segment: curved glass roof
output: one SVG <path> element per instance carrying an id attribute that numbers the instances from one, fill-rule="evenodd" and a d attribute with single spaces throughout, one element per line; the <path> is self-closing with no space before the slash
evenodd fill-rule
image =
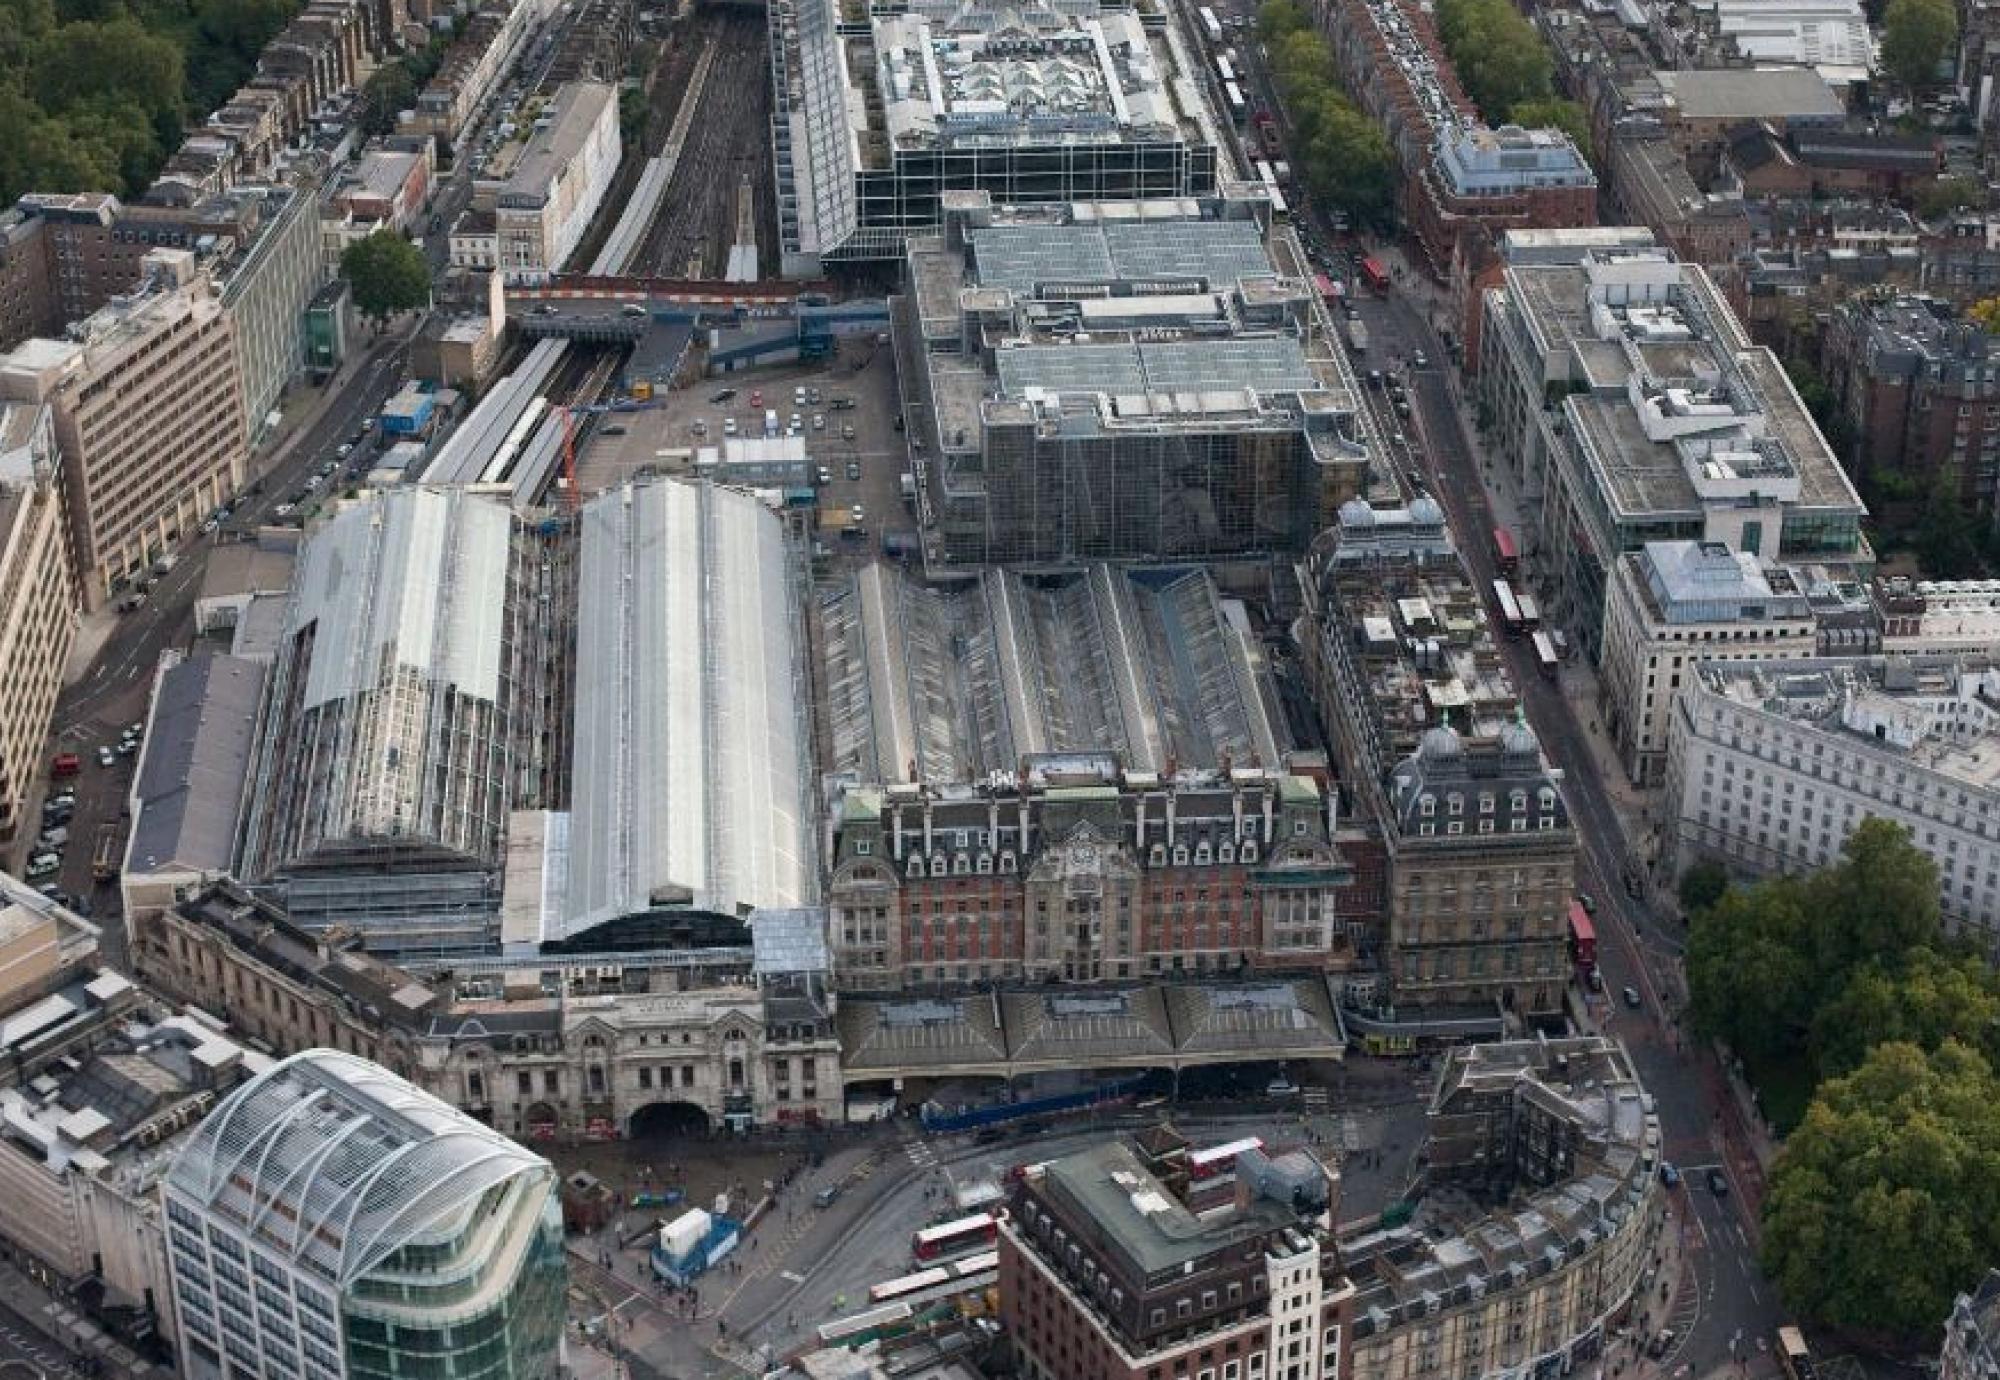
<path id="1" fill-rule="evenodd" d="M 289 1058 L 232 1093 L 203 1121 L 169 1170 L 167 1189 L 238 1225 L 248 1238 L 342 1288 L 412 1241 L 456 1235 L 491 1190 L 519 1176 L 553 1174 L 548 1163 L 533 1153 L 369 1061 L 333 1050 L 311 1050 Z"/>

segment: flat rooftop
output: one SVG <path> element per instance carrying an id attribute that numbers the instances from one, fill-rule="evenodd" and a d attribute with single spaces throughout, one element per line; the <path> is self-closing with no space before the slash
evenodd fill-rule
<path id="1" fill-rule="evenodd" d="M 1139 1276 L 1152 1278 L 1297 1224 L 1298 1215 L 1263 1197 L 1253 1198 L 1246 1206 L 1225 1214 L 1197 1217 L 1162 1184 L 1123 1140 L 1113 1140 L 1052 1162 L 1043 1169 L 1045 1190 L 1099 1229 L 1112 1247 L 1131 1262 Z"/>
<path id="2" fill-rule="evenodd" d="M 1752 69 L 1658 70 L 1653 74 L 1681 116 L 1692 119 L 1742 121 L 1777 120 L 1837 123 L 1845 117 L 1845 106 L 1823 77 L 1808 67 L 1773 67 Z"/>
<path id="3" fill-rule="evenodd" d="M 1853 749 L 1912 764 L 1981 791 L 2000 791 L 2000 666 L 1981 658 L 1880 657 L 1865 659 L 1820 659 L 1750 663 L 1707 661 L 1695 663 L 1694 672 L 1705 689 L 1743 707 L 1819 731 Z"/>

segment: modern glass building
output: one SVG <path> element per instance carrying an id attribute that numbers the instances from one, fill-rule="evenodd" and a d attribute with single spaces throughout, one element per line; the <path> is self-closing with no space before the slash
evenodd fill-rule
<path id="1" fill-rule="evenodd" d="M 558 1374 L 567 1282 L 556 1174 L 545 1160 L 366 1060 L 318 1049 L 281 1062 L 222 1101 L 179 1153 L 165 1183 L 173 1293 L 183 1337 L 182 1373 L 196 1380 L 414 1380 L 553 1380 Z"/>

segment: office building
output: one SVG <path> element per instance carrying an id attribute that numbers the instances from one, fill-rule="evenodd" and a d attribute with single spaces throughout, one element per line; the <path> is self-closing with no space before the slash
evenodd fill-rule
<path id="1" fill-rule="evenodd" d="M 1338 1202 L 1338 1176 L 1303 1149 L 1271 1154 L 1252 1149 L 1237 1158 L 1235 1202 L 1198 1215 L 1190 1203 L 1186 1142 L 1163 1127 L 1126 1140 L 1112 1140 L 1030 1169 L 1017 1185 L 999 1236 L 1001 1319 L 1031 1380 L 1144 1380 L 1155 1374 L 1209 1375 L 1239 1380 L 1318 1380 L 1343 1374 L 1343 1339 L 1352 1293 L 1330 1236 Z"/>
<path id="2" fill-rule="evenodd" d="M 2000 674 L 1990 658 L 1886 657 L 1758 663 L 1699 662 L 1673 710 L 1666 775 L 1675 868 L 1712 858 L 1745 876 L 1799 873 L 1836 863 L 1847 834 L 1870 816 L 1900 824 L 1937 866 L 1944 924 L 2000 954 Z"/>
<path id="3" fill-rule="evenodd" d="M 911 241 L 907 288 L 895 316 L 928 563 L 935 568 L 1113 559 L 1203 560 L 1301 550 L 1344 498 L 1359 491 L 1368 465 L 1370 435 L 1352 370 L 1312 286 L 1312 270 L 1290 234 L 1266 235 L 1255 216 L 1260 200 L 1090 203 L 1041 210 L 997 209 L 983 193 L 947 196 L 945 236 Z"/>
<path id="4" fill-rule="evenodd" d="M 562 269 L 588 228 L 615 177 L 621 158 L 619 89 L 600 81 L 581 81 L 565 84 L 537 123 L 538 127 L 495 197 L 498 268 L 514 281 L 536 281 Z"/>
<path id="5" fill-rule="evenodd" d="M 1906 577 L 1890 577 L 1878 580 L 1871 592 L 1880 630 L 1879 650 L 1892 654 L 1931 655 L 1962 654 L 2000 659 L 2000 580 L 1914 581 Z"/>
<path id="6" fill-rule="evenodd" d="M 1362 935 L 1340 900 L 1351 874 L 1332 841 L 1324 783 L 1294 768 L 1289 730 L 1246 612 L 1198 569 L 1126 570 L 1104 565 L 1045 579 L 989 568 L 976 584 L 948 592 L 876 563 L 825 593 L 819 609 L 829 732 L 829 930 L 842 985 L 869 988 L 1059 979 L 1084 982 L 1347 966 L 1356 959 Z"/>
<path id="7" fill-rule="evenodd" d="M 1996 1380 L 2000 1375 L 2000 1270 L 1989 1270 L 1974 1289 L 1957 1297 L 1945 1329 L 1945 1337 L 1940 1360 L 1940 1380 Z"/>
<path id="8" fill-rule="evenodd" d="M 1614 568 L 1606 613 L 1599 710 L 1631 781 L 1641 785 L 1657 785 L 1664 771 L 1669 717 L 1676 696 L 1698 661 L 1783 660 L 1814 656 L 1817 647 L 1816 620 L 1811 602 L 1789 569 L 1760 566 L 1755 558 L 1720 545 L 1681 541 L 1649 543 L 1640 551 L 1621 554 Z"/>
<path id="9" fill-rule="evenodd" d="M 533 770 L 529 707 L 539 702 L 539 648 L 524 620 L 531 552 L 523 528 L 504 503 L 460 492 L 407 488 L 383 493 L 344 508 L 307 541 L 300 554 L 280 648 L 270 671 L 260 743 L 248 790 L 240 876 L 280 891 L 293 918 L 312 928 L 347 922 L 387 951 L 477 949 L 497 939 L 499 877 L 518 779 Z"/>
<path id="10" fill-rule="evenodd" d="M 41 759 L 76 624 L 77 597 L 66 545 L 64 507 L 51 411 L 37 403 L 0 403 L 0 839 L 13 837 L 21 827 L 27 794 L 43 769 Z"/>
<path id="11" fill-rule="evenodd" d="M 184 250 L 153 250 L 147 257 L 144 283 L 74 326 L 68 340 L 28 340 L 0 361 L 0 397 L 17 402 L 46 402 L 53 414 L 79 593 L 86 610 L 99 607 L 136 579 L 241 485 L 247 461 L 248 430 L 237 331 L 214 286 L 197 272 L 193 256 Z"/>
<path id="12" fill-rule="evenodd" d="M 1380 956 L 1381 974 L 1399 1005 L 1446 1009 L 1488 1021 L 1550 1018 L 1559 1012 L 1567 979 L 1566 918 L 1578 842 L 1556 777 L 1522 718 L 1520 700 L 1487 622 L 1485 594 L 1474 586 L 1453 545 L 1440 504 L 1421 496 L 1403 508 L 1377 508 L 1357 499 L 1343 506 L 1338 522 L 1316 542 L 1300 572 L 1306 607 L 1299 626 L 1303 664 L 1337 755 L 1339 781 L 1387 848 L 1390 889 L 1388 931 Z"/>
<path id="13" fill-rule="evenodd" d="M 2000 522 L 2000 408 L 1992 401 L 2000 375 L 2000 344 L 1975 322 L 1959 316 L 1947 302 L 1923 296 L 1901 295 L 1891 298 L 1851 298 L 1834 308 L 1824 343 L 1825 373 L 1853 433 L 1853 469 L 1862 484 L 1899 486 L 1916 495 L 1918 507 L 1941 485 L 1961 508 L 1988 529 Z"/>
<path id="14" fill-rule="evenodd" d="M 774 152 L 783 273 L 814 278 L 839 261 L 901 259 L 906 237 L 938 233 L 946 193 L 985 190 L 996 204 L 1176 198 L 1209 194 L 1224 174 L 1223 136 L 1200 93 L 1204 60 L 1198 43 L 1171 19 L 1157 27 L 1129 9 L 1083 0 L 1043 0 L 1004 6 L 924 0 L 908 5 L 871 5 L 850 14 L 838 0 L 803 0 L 769 10 Z"/>
<path id="15" fill-rule="evenodd" d="M 1341 1234 L 1341 1265 L 1353 1284 L 1346 1375 L 1355 1380 L 1392 1380 L 1418 1373 L 1475 1376 L 1581 1373 L 1602 1356 L 1620 1326 L 1636 1323 L 1666 1215 L 1659 1124 L 1626 1050 L 1609 1037 L 1578 1037 L 1460 1047 L 1446 1057 L 1427 1111 L 1427 1171 L 1430 1185 L 1468 1195 L 1483 1209 L 1428 1232 L 1414 1225 Z"/>
<path id="16" fill-rule="evenodd" d="M 182 1324 L 182 1370 L 195 1380 L 251 1373 L 338 1380 L 450 1372 L 476 1380 L 554 1380 L 565 1319 L 567 1276 L 556 1174 L 546 1160 L 371 1063 L 348 1054 L 318 1049 L 284 1060 L 221 1100 L 175 1157 L 164 1186 L 174 1299 Z"/>
<path id="17" fill-rule="evenodd" d="M 1660 251 L 1627 249 L 1588 253 L 1575 263 L 1512 264 L 1485 297 L 1480 389 L 1496 429 L 1496 448 L 1540 513 L 1528 541 L 1547 597 L 1541 603 L 1545 622 L 1564 629 L 1594 661 L 1601 657 L 1607 589 L 1617 557 L 1654 541 L 1681 540 L 1722 545 L 1755 558 L 1866 579 L 1873 557 L 1859 526 L 1866 510 L 1775 355 L 1753 344 L 1705 271 Z"/>

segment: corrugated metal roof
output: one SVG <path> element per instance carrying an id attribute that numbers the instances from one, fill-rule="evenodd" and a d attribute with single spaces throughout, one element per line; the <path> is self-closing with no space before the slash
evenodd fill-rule
<path id="1" fill-rule="evenodd" d="M 126 871 L 142 873 L 168 867 L 220 872 L 231 866 L 237 824 L 256 733 L 256 722 L 264 681 L 264 667 L 256 662 L 223 655 L 203 655 L 169 668 L 161 678 L 134 791 L 137 808 L 127 854 Z"/>
<path id="2" fill-rule="evenodd" d="M 782 521 L 751 495 L 706 484 L 661 481 L 624 486 L 584 509 L 578 608 L 578 676 L 566 901 L 556 925 L 563 935 L 656 904 L 682 903 L 726 913 L 798 906 L 812 900 L 813 883 L 805 799 L 806 761 L 801 729 Z"/>
<path id="3" fill-rule="evenodd" d="M 343 510 L 304 548 L 288 623 L 289 636 L 317 623 L 311 667 L 301 709 L 378 689 L 388 665 L 410 667 L 428 682 L 447 684 L 472 697 L 497 703 L 512 519 L 506 506 L 484 497 L 438 489 L 418 488 L 387 492 Z"/>

